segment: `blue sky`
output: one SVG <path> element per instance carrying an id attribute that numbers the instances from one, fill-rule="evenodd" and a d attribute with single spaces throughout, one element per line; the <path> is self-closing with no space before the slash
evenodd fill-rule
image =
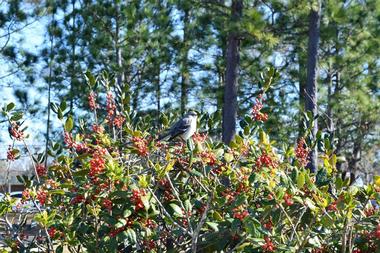
<path id="1" fill-rule="evenodd" d="M 46 94 L 35 92 L 37 91 L 31 87 L 46 85 L 44 81 L 41 78 L 36 80 L 33 85 L 27 84 L 27 85 L 20 79 L 20 75 L 17 73 L 14 75 L 0 79 L 0 107 L 8 103 L 17 101 L 13 93 L 17 88 L 26 89 L 28 92 L 29 98 L 32 103 L 36 99 L 42 98 L 42 102 L 46 104 Z M 21 30 L 23 31 L 12 34 L 8 45 L 16 45 L 29 51 L 36 53 L 42 48 L 44 41 L 44 36 L 45 30 L 44 26 L 45 20 L 41 19 Z M 27 140 L 28 143 L 33 144 L 41 144 L 41 140 L 43 139 L 44 126 L 43 126 L 45 118 L 31 118 L 25 117 L 25 124 L 31 126 L 29 130 L 27 131 L 30 136 Z M 9 144 L 11 144 L 11 140 L 8 136 L 6 123 L 1 123 L 0 128 L 0 159 L 4 157 Z M 3 59 L 0 58 L 0 77 L 7 75 L 12 69 L 10 65 Z M 0 41 L 0 49 L 4 44 L 7 38 L 2 38 Z M 35 67 L 41 72 L 42 65 L 40 64 Z M 0 36 L 6 31 L 0 30 Z M 21 105 L 16 103 L 16 107 Z"/>

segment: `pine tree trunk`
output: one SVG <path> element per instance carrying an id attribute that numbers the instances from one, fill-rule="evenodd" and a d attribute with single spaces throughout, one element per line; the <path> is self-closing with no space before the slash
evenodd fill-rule
<path id="1" fill-rule="evenodd" d="M 186 109 L 186 107 L 188 99 L 187 92 L 189 88 L 190 82 L 190 76 L 188 64 L 188 56 L 189 48 L 188 33 L 189 11 L 190 10 L 186 9 L 184 11 L 184 17 L 183 21 L 184 29 L 184 33 L 181 56 L 182 57 L 181 62 L 181 109 L 180 107 L 182 116 L 183 115 Z"/>
<path id="2" fill-rule="evenodd" d="M 223 88 L 225 85 L 224 75 L 225 73 L 221 70 L 217 72 L 218 74 L 218 85 L 216 89 L 216 100 L 217 110 L 220 110 L 220 108 L 223 108 Z"/>
<path id="3" fill-rule="evenodd" d="M 48 158 L 47 160 L 48 154 L 48 147 L 50 139 L 50 120 L 51 122 L 50 115 L 50 110 L 51 96 L 52 78 L 53 74 L 52 71 L 53 65 L 52 67 L 54 56 L 53 52 L 54 42 L 54 36 L 50 34 L 50 45 L 49 70 L 48 89 L 48 94 L 47 109 L 47 113 L 46 132 L 45 153 L 45 160 L 44 165 L 46 169 L 48 164 Z M 55 19 L 54 12 L 52 15 L 52 21 L 51 23 L 53 24 Z"/>
<path id="4" fill-rule="evenodd" d="M 118 104 L 119 110 L 124 111 L 123 94 L 124 92 L 124 96 L 129 95 L 129 91 L 126 91 L 124 86 L 125 78 L 123 66 L 122 47 L 121 49 L 120 40 L 120 29 L 121 31 L 120 24 L 119 16 L 120 14 L 120 5 L 121 4 L 116 1 L 115 0 L 116 8 L 115 19 L 116 23 L 115 32 L 115 39 L 114 43 L 115 47 L 115 52 L 117 67 L 117 96 L 116 100 Z"/>
<path id="5" fill-rule="evenodd" d="M 239 63 L 239 34 L 235 29 L 229 32 L 227 40 L 226 70 L 225 81 L 223 113 L 223 124 L 222 122 L 223 134 L 222 139 L 225 144 L 229 144 L 234 137 L 236 132 L 237 108 L 238 75 Z M 231 8 L 231 21 L 235 23 L 239 22 L 242 16 L 243 4 L 243 0 L 233 0 Z"/>
<path id="6" fill-rule="evenodd" d="M 332 76 L 333 76 L 331 67 L 329 70 L 327 78 L 328 91 L 327 98 L 327 112 L 328 122 L 327 129 L 329 133 L 330 136 L 329 137 L 330 143 L 332 148 L 334 148 L 334 131 L 335 125 L 334 127 L 333 112 L 333 91 L 332 87 L 333 83 Z"/>
<path id="7" fill-rule="evenodd" d="M 159 116 L 161 112 L 161 95 L 160 78 L 160 72 L 161 66 L 160 68 L 160 64 L 158 61 L 157 65 L 158 63 L 157 69 L 157 73 L 155 78 L 156 86 L 156 93 L 157 117 L 158 123 L 159 121 Z"/>
<path id="8" fill-rule="evenodd" d="M 304 127 L 303 122 L 304 121 L 302 112 L 304 111 L 305 102 L 306 78 L 306 73 L 305 68 L 307 59 L 304 53 L 302 53 L 302 49 L 298 48 L 299 52 L 300 52 L 298 55 L 299 71 L 299 116 L 298 129 L 298 137 L 300 138 L 304 135 L 305 131 Z"/>
<path id="9" fill-rule="evenodd" d="M 76 75 L 75 71 L 75 67 L 76 47 L 76 17 L 75 0 L 72 0 L 72 6 L 73 10 L 72 12 L 73 18 L 73 22 L 72 31 L 73 39 L 71 47 L 71 53 L 72 51 L 71 60 L 71 68 L 70 72 L 71 78 L 70 89 L 69 93 L 70 105 L 70 114 L 74 116 L 74 112 L 73 108 L 74 104 L 74 99 L 75 75 Z"/>
<path id="10" fill-rule="evenodd" d="M 309 23 L 309 31 L 308 52 L 307 75 L 306 89 L 305 108 L 306 112 L 310 111 L 315 119 L 312 128 L 312 137 L 315 142 L 318 129 L 318 125 L 316 117 L 318 112 L 317 107 L 317 71 L 318 51 L 320 23 L 320 13 L 321 9 L 319 0 L 318 1 L 318 5 L 316 9 L 312 8 L 310 12 Z M 317 157 L 317 144 L 315 147 L 310 153 L 310 161 L 307 167 L 309 168 L 311 172 L 316 172 L 318 164 Z"/>

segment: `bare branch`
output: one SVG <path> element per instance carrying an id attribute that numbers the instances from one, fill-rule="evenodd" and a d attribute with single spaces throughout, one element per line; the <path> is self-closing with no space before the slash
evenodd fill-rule
<path id="1" fill-rule="evenodd" d="M 193 253 L 196 253 L 197 251 L 197 245 L 200 232 L 202 227 L 206 220 L 209 208 L 210 208 L 211 202 L 213 198 L 213 194 L 211 193 L 208 199 L 204 212 L 203 212 L 200 220 L 193 234 L 192 239 L 192 244 L 191 248 Z"/>

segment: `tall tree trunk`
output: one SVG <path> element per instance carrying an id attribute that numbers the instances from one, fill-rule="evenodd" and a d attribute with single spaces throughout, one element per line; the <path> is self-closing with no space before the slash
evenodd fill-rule
<path id="1" fill-rule="evenodd" d="M 72 13 L 73 17 L 72 32 L 73 37 L 72 41 L 71 50 L 72 53 L 71 58 L 71 68 L 70 72 L 71 78 L 70 89 L 69 93 L 70 105 L 70 114 L 73 115 L 74 115 L 73 107 L 74 105 L 74 95 L 75 97 L 74 91 L 76 75 L 75 71 L 75 67 L 76 47 L 76 17 L 75 0 L 72 0 L 72 9 L 73 7 Z"/>
<path id="2" fill-rule="evenodd" d="M 327 128 L 329 135 L 330 144 L 332 149 L 334 149 L 334 133 L 335 129 L 333 117 L 334 117 L 333 114 L 333 91 L 332 87 L 333 83 L 332 77 L 333 75 L 331 67 L 329 67 L 327 78 L 328 91 L 327 98 L 327 118 L 328 116 L 327 122 L 328 120 Z"/>
<path id="3" fill-rule="evenodd" d="M 123 63 L 122 50 L 120 43 L 120 29 L 121 31 L 120 24 L 120 4 L 117 0 L 113 3 L 116 5 L 115 22 L 115 41 L 114 41 L 116 61 L 117 67 L 117 98 L 116 100 L 118 104 L 120 111 L 124 111 L 124 97 L 129 95 L 127 90 L 125 90 L 125 76 L 123 67 Z"/>
<path id="4" fill-rule="evenodd" d="M 222 139 L 225 144 L 229 144 L 234 137 L 236 132 L 237 108 L 238 73 L 239 65 L 239 43 L 240 38 L 239 32 L 234 29 L 230 31 L 227 40 L 226 70 L 225 81 L 223 112 L 223 124 L 222 122 L 223 134 Z M 231 19 L 232 23 L 238 23 L 242 16 L 243 4 L 243 0 L 233 0 L 231 8 Z"/>
<path id="5" fill-rule="evenodd" d="M 160 71 L 161 69 L 160 64 L 161 63 L 157 62 L 158 66 L 157 67 L 157 71 L 155 79 L 156 89 L 156 93 L 157 117 L 157 124 L 159 121 L 159 116 L 161 112 L 161 95 L 160 78 Z"/>
<path id="6" fill-rule="evenodd" d="M 141 81 L 138 81 L 135 88 L 133 93 L 132 96 L 133 96 L 132 99 L 132 107 L 133 111 L 137 112 L 139 108 L 138 107 L 140 93 L 141 87 Z"/>
<path id="7" fill-rule="evenodd" d="M 225 71 L 226 63 L 225 65 L 226 58 L 227 38 L 225 34 L 223 33 L 219 33 L 221 34 L 217 37 L 219 44 L 218 42 L 218 47 L 220 48 L 222 53 L 221 58 L 217 59 L 216 62 L 216 66 L 218 78 L 218 83 L 215 92 L 215 96 L 217 109 L 219 112 L 223 108 L 224 90 L 223 90 L 225 86 Z"/>
<path id="8" fill-rule="evenodd" d="M 316 117 L 318 112 L 317 107 L 317 72 L 318 50 L 320 34 L 320 24 L 321 4 L 319 0 L 317 2 L 317 6 L 313 6 L 311 9 L 309 19 L 309 31 L 308 52 L 307 75 L 306 90 L 305 107 L 305 111 L 310 111 L 315 119 L 312 128 L 312 137 L 313 141 L 316 141 L 316 137 L 318 130 L 318 123 Z M 317 144 L 314 148 L 310 153 L 310 161 L 307 167 L 309 168 L 311 172 L 316 172 L 318 166 L 317 155 Z"/>
<path id="9" fill-rule="evenodd" d="M 307 61 L 306 56 L 302 51 L 302 47 L 298 48 L 299 54 L 298 53 L 299 75 L 299 112 L 298 133 L 298 137 L 300 138 L 304 135 L 305 131 L 303 123 L 303 116 L 302 112 L 304 111 L 305 101 L 305 97 L 306 97 L 305 93 L 306 87 L 306 73 L 305 69 L 306 63 Z"/>
<path id="10" fill-rule="evenodd" d="M 182 46 L 181 53 L 181 102 L 181 114 L 183 115 L 186 109 L 186 107 L 188 99 L 187 92 L 189 88 L 190 84 L 190 76 L 188 62 L 189 42 L 188 33 L 189 13 L 189 9 L 185 8 L 184 10 L 183 27 L 184 25 L 183 31 L 184 33 Z"/>
<path id="11" fill-rule="evenodd" d="M 47 167 L 48 159 L 48 148 L 50 136 L 50 109 L 51 97 L 52 77 L 52 71 L 53 65 L 52 67 L 54 56 L 53 52 L 54 44 L 54 37 L 51 33 L 50 36 L 50 49 L 49 66 L 49 70 L 48 89 L 48 94 L 47 109 L 47 113 L 46 132 L 45 153 L 45 161 L 44 163 L 46 169 Z M 54 24 L 55 17 L 53 12 L 52 16 L 52 20 L 51 24 Z"/>
<path id="12" fill-rule="evenodd" d="M 223 108 L 223 88 L 225 85 L 224 71 L 220 70 L 219 71 L 219 66 L 217 66 L 218 70 L 217 72 L 218 78 L 218 83 L 216 89 L 216 102 L 217 110 L 220 110 L 220 108 Z"/>

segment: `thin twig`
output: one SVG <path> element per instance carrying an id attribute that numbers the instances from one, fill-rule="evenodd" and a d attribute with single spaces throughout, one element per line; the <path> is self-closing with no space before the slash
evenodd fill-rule
<path id="1" fill-rule="evenodd" d="M 296 230 L 301 221 L 301 220 L 307 209 L 304 207 L 302 212 L 296 224 L 295 223 L 295 228 L 292 233 L 290 238 L 289 242 L 293 241 L 294 235 L 296 232 Z"/>
<path id="2" fill-rule="evenodd" d="M 288 214 L 280 202 L 279 204 L 278 204 L 280 208 L 283 212 L 287 218 L 291 225 L 294 233 L 295 233 L 298 242 L 301 242 L 298 234 L 296 230 L 296 228 L 293 223 L 290 216 Z"/>
<path id="3" fill-rule="evenodd" d="M 206 204 L 206 206 L 199 222 L 193 234 L 192 239 L 192 244 L 191 248 L 193 253 L 196 253 L 197 251 L 197 245 L 200 232 L 206 220 L 209 208 L 210 208 L 211 202 L 213 198 L 213 194 L 211 193 L 208 200 Z"/>
<path id="4" fill-rule="evenodd" d="M 166 173 L 166 177 L 171 187 L 172 188 L 175 195 L 180 204 L 182 209 L 186 212 L 186 210 L 181 199 L 180 199 L 179 195 L 172 182 L 168 174 L 169 173 Z M 191 233 L 194 233 L 193 229 L 190 222 L 189 217 L 187 214 L 188 213 L 185 213 L 185 217 L 186 217 L 189 228 Z"/>
<path id="5" fill-rule="evenodd" d="M 230 250 L 226 253 L 232 253 L 241 245 L 246 241 L 247 237 L 248 236 L 244 236 L 242 240 L 238 243 Z"/>
<path id="6" fill-rule="evenodd" d="M 192 237 L 192 233 L 186 229 L 182 227 L 179 223 L 175 221 L 172 217 L 167 211 L 163 205 L 159 200 L 152 190 L 148 187 L 149 192 L 151 193 L 153 197 L 157 202 L 166 216 L 167 216 L 172 223 L 186 234 L 187 234 Z"/>
<path id="7" fill-rule="evenodd" d="M 26 143 L 24 139 L 23 141 L 24 147 L 25 147 L 30 158 L 33 166 L 34 168 L 35 175 L 38 183 L 40 183 L 40 181 L 37 171 L 36 165 L 35 163 L 32 155 L 29 148 Z"/>

